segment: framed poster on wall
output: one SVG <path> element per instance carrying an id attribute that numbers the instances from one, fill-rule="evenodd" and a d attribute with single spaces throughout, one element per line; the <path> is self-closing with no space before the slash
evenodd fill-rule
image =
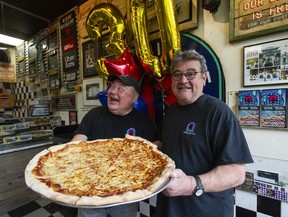
<path id="1" fill-rule="evenodd" d="M 56 95 L 52 97 L 51 98 L 51 104 L 52 110 L 61 110 L 66 111 L 75 110 L 76 108 L 76 98 L 75 94 L 67 94 L 63 95 Z"/>
<path id="2" fill-rule="evenodd" d="M 230 0 L 230 42 L 234 42 L 250 38 L 282 31 L 286 31 L 288 27 L 287 10 L 287 0 L 263 0 L 259 1 L 245 0 Z"/>
<path id="3" fill-rule="evenodd" d="M 243 48 L 244 66 L 244 86 L 270 85 L 279 84 L 287 84 L 288 82 L 288 38 L 286 39 L 277 40 L 259 44 L 250 45 Z"/>
<path id="4" fill-rule="evenodd" d="M 28 48 L 28 55 L 29 61 L 33 60 L 37 58 L 37 50 L 36 43 L 31 44 Z"/>
<path id="5" fill-rule="evenodd" d="M 82 53 L 83 59 L 82 57 L 83 63 L 83 78 L 91 77 L 93 76 L 97 76 L 98 74 L 96 71 L 95 63 L 98 56 L 99 50 L 98 43 L 95 42 L 91 40 L 83 43 L 82 44 Z"/>
<path id="6" fill-rule="evenodd" d="M 78 124 L 78 122 L 77 111 L 69 111 L 69 125 L 73 125 Z"/>
<path id="7" fill-rule="evenodd" d="M 25 44 L 24 43 L 22 44 L 21 45 L 17 47 L 17 61 L 19 62 L 24 60 L 25 56 Z"/>
<path id="8" fill-rule="evenodd" d="M 78 60 L 79 60 L 78 51 L 78 47 L 77 16 L 78 12 L 77 7 L 72 8 L 72 9 L 62 16 L 58 18 L 61 27 L 60 36 L 61 41 L 62 61 L 62 69 L 64 73 L 67 72 L 76 71 L 79 69 L 79 65 Z M 67 82 L 69 81 L 65 80 L 63 81 Z"/>
<path id="9" fill-rule="evenodd" d="M 59 65 L 58 54 L 57 50 L 52 50 L 54 51 L 49 52 L 48 57 L 48 71 L 50 72 L 54 71 L 58 71 L 59 69 Z"/>
<path id="10" fill-rule="evenodd" d="M 28 66 L 29 68 L 29 77 L 35 77 L 37 74 L 37 62 L 35 58 L 33 61 L 32 59 L 31 63 L 30 61 Z"/>
<path id="11" fill-rule="evenodd" d="M 27 74 L 26 69 L 26 62 L 24 61 L 20 61 L 22 62 L 18 62 L 18 71 L 15 73 L 17 73 L 17 77 L 19 77 L 23 75 Z"/>
<path id="12" fill-rule="evenodd" d="M 83 83 L 83 105 L 90 106 L 94 106 L 101 105 L 101 104 L 98 97 L 98 93 L 101 91 L 103 91 L 103 86 L 104 82 L 102 78 L 94 78 L 92 79 L 84 80 Z"/>
<path id="13" fill-rule="evenodd" d="M 184 31 L 190 29 L 196 28 L 198 27 L 197 14 L 197 0 L 175 0 L 175 8 L 176 14 L 178 21 L 179 27 L 179 31 Z M 156 9 L 155 4 L 153 0 L 149 0 L 147 4 L 147 31 L 150 40 L 154 40 L 158 38 L 160 38 L 159 23 L 157 19 Z M 167 18 L 165 17 L 160 18 L 165 22 Z M 169 1 L 163 1 L 164 5 L 165 4 Z"/>
<path id="14" fill-rule="evenodd" d="M 58 48 L 58 35 L 57 31 L 54 31 L 50 33 L 48 41 L 48 48 L 49 50 L 53 50 L 57 48 Z"/>

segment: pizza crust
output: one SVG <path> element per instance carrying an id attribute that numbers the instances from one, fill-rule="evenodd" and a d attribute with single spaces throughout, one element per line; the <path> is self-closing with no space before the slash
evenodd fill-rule
<path id="1" fill-rule="evenodd" d="M 73 144 L 79 145 L 82 144 L 94 143 L 97 141 L 107 142 L 110 140 L 99 140 L 82 142 L 80 141 L 75 142 L 71 142 L 64 144 L 53 146 L 49 148 L 42 151 L 33 157 L 30 161 L 26 167 L 25 172 L 25 179 L 26 185 L 34 191 L 54 201 L 75 206 L 99 206 L 111 204 L 118 204 L 124 202 L 134 201 L 143 198 L 147 198 L 160 188 L 163 184 L 167 182 L 171 173 L 175 168 L 175 163 L 166 155 L 157 149 L 156 145 L 140 137 L 126 135 L 125 139 L 131 140 L 137 142 L 137 140 L 142 142 L 151 147 L 152 151 L 158 154 L 166 160 L 166 164 L 160 176 L 161 177 L 155 177 L 151 185 L 145 189 L 141 189 L 133 191 L 128 191 L 118 195 L 113 195 L 105 197 L 95 196 L 87 196 L 69 195 L 55 191 L 39 179 L 47 178 L 43 176 L 39 177 L 33 173 L 33 170 L 38 164 L 39 159 L 44 156 L 50 152 L 55 152 L 60 151 L 68 146 L 67 148 L 73 147 Z M 122 141 L 122 138 L 113 138 L 113 141 Z"/>
<path id="2" fill-rule="evenodd" d="M 30 187 L 32 190 L 40 194 L 45 197 L 54 201 L 60 202 L 68 204 L 75 205 L 79 198 L 80 197 L 76 196 L 67 195 L 57 192 L 54 191 L 50 188 L 37 179 L 34 179 L 31 186 Z"/>
<path id="3" fill-rule="evenodd" d="M 76 205 L 83 206 L 94 206 L 96 203 L 98 207 L 99 206 L 110 204 L 115 204 L 123 202 L 134 201 L 145 197 L 151 195 L 151 192 L 146 190 L 137 190 L 139 191 L 131 192 L 125 192 L 124 194 L 111 196 L 107 197 L 100 197 L 96 196 L 90 197 L 86 197 L 84 196 L 79 199 L 76 203 Z"/>
<path id="4" fill-rule="evenodd" d="M 166 156 L 165 154 L 159 151 L 157 145 L 156 145 L 153 143 L 141 137 L 136 136 L 132 136 L 128 134 L 127 135 L 126 133 L 125 138 L 133 140 L 139 140 L 147 144 L 152 147 L 153 147 L 153 149 L 162 154 Z"/>

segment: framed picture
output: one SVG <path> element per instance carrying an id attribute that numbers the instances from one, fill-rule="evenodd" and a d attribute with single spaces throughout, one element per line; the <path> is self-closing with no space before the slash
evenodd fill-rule
<path id="1" fill-rule="evenodd" d="M 198 27 L 197 14 L 197 0 L 175 0 L 175 7 L 177 19 L 178 19 L 179 29 L 180 32 L 190 29 L 196 28 Z M 147 32 L 149 36 L 149 40 L 154 40 L 160 38 L 159 25 L 157 18 L 156 10 L 154 1 L 152 0 L 148 0 L 147 7 Z M 166 18 L 162 17 L 163 21 L 165 22 Z"/>
<path id="2" fill-rule="evenodd" d="M 277 40 L 264 43 L 247 46 L 243 47 L 244 67 L 244 86 L 274 85 L 277 84 L 288 84 L 288 38 L 286 39 Z"/>
<path id="3" fill-rule="evenodd" d="M 267 1 L 236 0 L 230 0 L 230 42 L 234 42 L 259 36 L 275 33 L 275 32 L 286 31 L 288 27 L 287 10 L 287 0 Z M 284 9 L 286 4 L 286 10 Z"/>
<path id="4" fill-rule="evenodd" d="M 27 74 L 26 69 L 26 65 L 25 61 L 20 61 L 22 62 L 18 62 L 18 67 L 17 76 L 19 77 L 23 75 Z"/>
<path id="5" fill-rule="evenodd" d="M 32 59 L 31 63 L 30 61 L 28 66 L 29 68 L 29 77 L 35 77 L 37 74 L 37 62 L 35 58 L 33 61 Z"/>
<path id="6" fill-rule="evenodd" d="M 56 95 L 51 97 L 51 107 L 53 111 L 58 110 L 66 111 L 75 110 L 76 108 L 76 98 L 75 94 L 65 94 L 63 95 Z"/>
<path id="7" fill-rule="evenodd" d="M 53 50 L 57 48 L 58 48 L 58 35 L 57 31 L 54 31 L 50 33 L 48 41 L 48 48 L 49 50 Z"/>
<path id="8" fill-rule="evenodd" d="M 28 55 L 29 61 L 32 60 L 36 59 L 37 57 L 37 49 L 36 45 L 37 47 L 36 43 L 33 44 L 28 47 Z"/>
<path id="9" fill-rule="evenodd" d="M 69 125 L 74 125 L 78 124 L 78 122 L 77 111 L 69 111 Z"/>
<path id="10" fill-rule="evenodd" d="M 58 73 L 54 74 L 49 74 L 48 72 L 48 86 L 49 90 L 52 90 L 59 89 L 61 84 L 60 82 L 60 78 Z"/>
<path id="11" fill-rule="evenodd" d="M 59 63 L 58 54 L 57 50 L 54 50 L 48 53 L 48 71 L 51 72 L 58 71 L 59 69 Z"/>
<path id="12" fill-rule="evenodd" d="M 17 47 L 17 61 L 19 62 L 24 60 L 25 56 L 25 44 L 24 43 L 22 44 L 21 45 Z"/>
<path id="13" fill-rule="evenodd" d="M 90 40 L 83 43 L 82 44 L 82 51 L 83 59 L 82 57 L 83 63 L 83 78 L 92 77 L 92 76 L 96 76 L 99 74 L 96 72 L 95 63 L 99 54 L 99 44 L 94 41 Z"/>
<path id="14" fill-rule="evenodd" d="M 103 86 L 104 82 L 102 78 L 98 77 L 96 78 L 95 78 L 83 80 L 83 105 L 88 106 L 97 106 L 101 105 L 101 104 L 98 97 L 98 93 L 102 91 L 103 91 Z"/>
<path id="15" fill-rule="evenodd" d="M 40 47 L 40 51 L 43 52 L 48 50 L 48 38 L 44 38 L 40 43 L 39 41 L 40 45 L 39 44 Z"/>
<path id="16" fill-rule="evenodd" d="M 179 32 L 184 31 L 190 29 L 196 28 L 198 27 L 197 14 L 197 0 L 175 0 L 175 11 L 177 14 L 175 15 L 179 25 Z M 147 4 L 147 31 L 149 38 L 149 40 L 154 40 L 160 38 L 159 25 L 157 18 L 156 10 L 154 0 L 149 0 Z"/>
<path id="17" fill-rule="evenodd" d="M 110 54 L 107 50 L 106 46 L 110 43 L 109 41 L 111 36 L 109 32 L 108 34 L 106 34 L 102 35 L 102 36 L 99 41 L 100 44 L 99 49 L 99 53 L 101 57 L 105 57 L 107 59 L 113 59 L 112 56 L 113 58 L 113 54 Z"/>

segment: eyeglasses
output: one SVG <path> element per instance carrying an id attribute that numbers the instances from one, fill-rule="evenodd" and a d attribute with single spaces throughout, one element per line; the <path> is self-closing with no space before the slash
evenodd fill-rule
<path id="1" fill-rule="evenodd" d="M 171 77 L 172 75 L 172 80 L 177 81 L 181 80 L 182 76 L 186 76 L 184 77 L 188 80 L 193 80 L 196 76 L 197 73 L 201 73 L 202 71 L 193 71 L 184 73 L 177 72 L 172 74 Z"/>

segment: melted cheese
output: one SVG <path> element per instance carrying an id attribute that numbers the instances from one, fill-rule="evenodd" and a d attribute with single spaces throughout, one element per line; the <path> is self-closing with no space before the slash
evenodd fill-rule
<path id="1" fill-rule="evenodd" d="M 70 144 L 59 150 L 51 151 L 39 159 L 38 167 L 33 170 L 37 178 L 41 180 L 56 191 L 70 195 L 85 196 L 108 196 L 118 194 L 129 191 L 134 191 L 145 188 L 153 183 L 155 179 L 160 176 L 168 160 L 148 145 L 139 140 L 114 140 L 110 139 L 106 140 L 76 144 Z"/>

